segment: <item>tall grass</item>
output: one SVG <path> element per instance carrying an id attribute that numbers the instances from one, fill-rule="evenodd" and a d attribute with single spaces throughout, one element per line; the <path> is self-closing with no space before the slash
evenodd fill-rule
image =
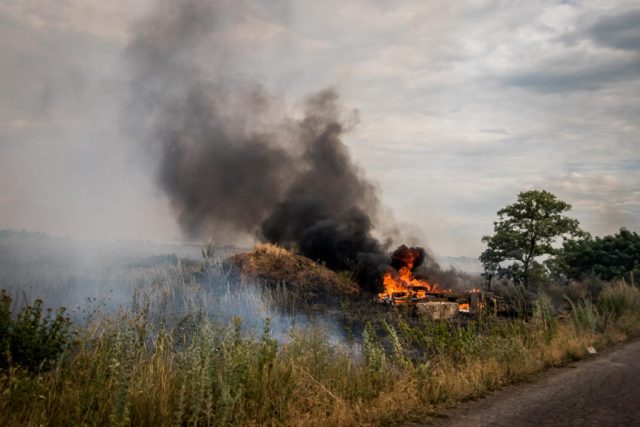
<path id="1" fill-rule="evenodd" d="M 266 318 L 260 332 L 248 333 L 242 318 L 212 317 L 196 306 L 178 322 L 171 322 L 157 312 L 158 300 L 138 295 L 138 301 L 125 310 L 93 320 L 80 328 L 78 343 L 69 347 L 52 369 L 33 375 L 16 365 L 0 373 L 0 424 L 5 425 L 392 425 L 423 420 L 439 408 L 525 378 L 538 371 L 585 355 L 587 347 L 625 338 L 640 331 L 640 291 L 621 283 L 607 286 L 597 300 L 584 299 L 574 302 L 569 317 L 558 317 L 548 297 L 541 295 L 534 300 L 531 317 L 524 319 L 499 319 L 491 316 L 447 322 L 411 318 L 399 311 L 391 311 L 381 318 L 372 317 L 364 325 L 361 337 L 350 342 L 335 342 L 324 327 L 301 328 L 291 324 L 285 339 L 274 334 L 272 322 Z"/>
<path id="2" fill-rule="evenodd" d="M 582 298 L 576 302 L 570 301 L 571 306 L 572 322 L 574 326 L 577 330 L 583 330 L 595 332 L 601 331 L 604 326 L 604 315 L 597 308 L 595 304 L 588 298 Z"/>
<path id="3" fill-rule="evenodd" d="M 598 307 L 602 312 L 607 313 L 617 319 L 628 314 L 634 314 L 640 306 L 640 292 L 637 288 L 629 286 L 623 282 L 618 282 L 604 289 L 599 296 L 598 303 Z"/>

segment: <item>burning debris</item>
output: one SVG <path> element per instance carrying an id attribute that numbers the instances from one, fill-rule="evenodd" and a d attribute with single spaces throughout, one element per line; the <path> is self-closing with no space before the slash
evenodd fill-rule
<path id="1" fill-rule="evenodd" d="M 383 292 L 377 293 L 377 301 L 384 304 L 393 305 L 408 305 L 415 306 L 416 314 L 429 316 L 435 319 L 444 319 L 451 318 L 461 313 L 476 315 L 487 308 L 497 312 L 500 303 L 494 293 L 484 292 L 475 288 L 470 291 L 455 291 L 451 289 L 442 289 L 439 284 L 431 281 L 426 277 L 418 273 L 426 258 L 426 254 L 423 248 L 400 245 L 391 256 L 391 262 L 382 277 Z"/>
<path id="2" fill-rule="evenodd" d="M 446 291 L 439 294 L 431 295 L 426 298 L 416 300 L 412 302 L 415 307 L 415 313 L 419 315 L 429 316 L 435 319 L 449 319 L 454 317 L 461 313 L 470 316 L 477 316 L 483 313 L 495 315 L 500 314 L 508 314 L 508 310 L 502 299 L 492 292 L 485 292 L 474 289 L 475 290 L 464 292 Z"/>
<path id="3" fill-rule="evenodd" d="M 448 292 L 443 290 L 439 289 L 438 285 L 430 282 L 425 278 L 414 275 L 415 270 L 423 264 L 426 255 L 424 249 L 419 247 L 409 247 L 402 245 L 395 250 L 391 256 L 391 263 L 382 276 L 382 283 L 384 291 L 378 294 L 379 301 L 390 304 L 411 304 L 422 300 L 426 300 L 432 296 L 438 296 Z"/>
<path id="4" fill-rule="evenodd" d="M 424 302 L 416 304 L 415 309 L 417 314 L 421 316 L 428 316 L 435 320 L 446 319 L 450 319 L 458 315 L 460 311 L 458 303 L 446 301 L 434 301 L 430 302 Z"/>

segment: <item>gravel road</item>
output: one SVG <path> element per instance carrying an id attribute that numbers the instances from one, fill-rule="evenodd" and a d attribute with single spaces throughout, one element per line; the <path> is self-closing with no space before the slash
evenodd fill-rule
<path id="1" fill-rule="evenodd" d="M 455 409 L 444 413 L 444 418 L 436 419 L 429 425 L 442 426 L 502 426 L 506 427 L 525 426 L 640 426 L 640 339 L 630 343 L 614 347 L 597 356 L 560 368 L 556 368 L 546 372 L 540 377 L 532 382 L 510 386 L 483 399 L 462 404 Z"/>

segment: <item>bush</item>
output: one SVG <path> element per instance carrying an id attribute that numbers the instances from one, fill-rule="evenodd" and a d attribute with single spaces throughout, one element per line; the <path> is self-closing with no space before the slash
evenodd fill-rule
<path id="1" fill-rule="evenodd" d="M 640 291 L 636 288 L 632 287 L 621 282 L 618 282 L 607 287 L 603 290 L 598 299 L 597 304 L 602 313 L 606 313 L 612 316 L 616 319 L 630 312 L 640 313 Z"/>
<path id="2" fill-rule="evenodd" d="M 70 341 L 71 335 L 71 320 L 64 315 L 66 309 L 62 306 L 54 314 L 50 308 L 46 310 L 46 315 L 43 315 L 42 300 L 38 299 L 31 305 L 24 306 L 21 311 L 14 317 L 11 311 L 11 298 L 3 288 L 0 292 L 0 368 L 4 369 L 10 366 L 15 365 L 34 371 L 48 368 L 52 362 L 56 360 Z"/>

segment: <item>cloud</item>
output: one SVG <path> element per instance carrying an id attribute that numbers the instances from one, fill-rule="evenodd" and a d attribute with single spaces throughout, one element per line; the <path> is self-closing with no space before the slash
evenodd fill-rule
<path id="1" fill-rule="evenodd" d="M 640 172 L 636 171 L 629 176 L 620 173 L 572 172 L 561 176 L 543 179 L 539 186 L 548 189 L 564 199 L 572 202 L 575 215 L 589 226 L 588 230 L 598 235 L 609 234 L 616 232 L 622 227 L 630 229 L 638 229 L 640 214 Z"/>
<path id="2" fill-rule="evenodd" d="M 279 1 L 263 7 L 258 1 L 244 0 L 250 13 L 221 38 L 204 44 L 198 53 L 204 70 L 213 69 L 215 57 L 234 62 L 235 78 L 252 77 L 293 105 L 305 94 L 333 84 L 340 90 L 347 107 L 359 109 L 359 123 L 346 140 L 355 161 L 379 187 L 382 200 L 403 221 L 417 224 L 423 231 L 423 240 L 438 253 L 475 256 L 482 250 L 481 236 L 489 232 L 497 210 L 515 200 L 517 192 L 530 188 L 546 188 L 571 202 L 584 227 L 596 234 L 613 232 L 621 226 L 639 227 L 638 187 L 640 180 L 640 152 L 638 145 L 640 107 L 639 14 L 637 1 L 607 1 L 603 0 L 515 2 L 379 1 Z M 84 211 L 90 219 L 83 219 L 83 229 L 103 230 L 103 236 L 128 228 L 125 234 L 136 235 L 134 223 L 155 224 L 139 231 L 153 239 L 169 238 L 173 219 L 150 183 L 146 167 L 117 132 L 119 103 L 126 83 L 121 81 L 120 58 L 129 36 L 127 28 L 149 3 L 113 2 L 101 4 L 67 0 L 63 2 L 6 2 L 0 5 L 0 79 L 8 84 L 0 85 L 0 218 L 27 228 L 54 229 L 74 234 L 74 222 Z M 225 42 L 241 48 L 232 55 L 215 54 Z M 104 211 L 120 212 L 110 227 L 99 227 L 101 221 L 110 222 Z M 123 192 L 109 171 L 132 183 Z M 136 217 L 128 223 L 123 212 L 129 212 Z M 47 159 L 45 166 L 33 159 Z"/>
<path id="3" fill-rule="evenodd" d="M 517 72 L 503 80 L 506 84 L 534 90 L 547 94 L 552 94 L 580 90 L 591 90 L 598 89 L 608 82 L 616 82 L 622 79 L 627 80 L 636 80 L 640 71 L 640 58 L 620 58 L 616 61 L 613 59 L 602 62 L 598 60 L 579 55 L 570 55 L 566 58 L 552 58 L 539 64 L 538 70 Z"/>
<path id="4" fill-rule="evenodd" d="M 505 84 L 525 88 L 547 94 L 560 93 L 581 90 L 594 90 L 602 88 L 608 83 L 624 80 L 639 82 L 640 75 L 640 9 L 633 9 L 605 15 L 590 13 L 582 15 L 576 13 L 571 26 L 559 31 L 547 28 L 541 31 L 546 35 L 539 38 L 529 36 L 529 44 L 536 48 L 536 53 L 515 66 L 499 77 Z"/>
<path id="5" fill-rule="evenodd" d="M 624 11 L 621 13 L 604 16 L 588 29 L 588 33 L 593 40 L 603 45 L 618 49 L 640 52 L 640 8 L 634 10 Z"/>

